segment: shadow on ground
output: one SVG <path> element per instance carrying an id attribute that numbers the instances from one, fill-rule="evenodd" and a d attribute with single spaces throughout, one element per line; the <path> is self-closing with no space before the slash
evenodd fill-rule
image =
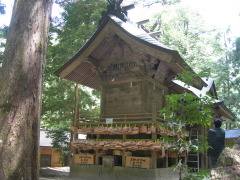
<path id="1" fill-rule="evenodd" d="M 62 180 L 70 180 L 69 175 L 70 168 L 68 167 L 45 167 L 40 169 L 40 180 L 59 180 L 57 179 Z"/>

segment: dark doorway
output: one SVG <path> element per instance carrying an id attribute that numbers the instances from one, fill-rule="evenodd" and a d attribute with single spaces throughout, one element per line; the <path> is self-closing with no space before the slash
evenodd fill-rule
<path id="1" fill-rule="evenodd" d="M 47 155 L 43 154 L 42 156 L 41 154 L 40 161 L 40 167 L 51 167 L 51 155 Z"/>

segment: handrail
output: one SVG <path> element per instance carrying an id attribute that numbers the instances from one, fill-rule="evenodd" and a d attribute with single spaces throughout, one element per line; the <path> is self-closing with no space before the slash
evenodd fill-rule
<path id="1" fill-rule="evenodd" d="M 149 117 L 108 117 L 114 119 L 115 120 L 119 120 L 124 119 L 128 120 L 129 119 L 143 119 L 152 118 L 152 116 L 147 116 Z M 108 118 L 80 118 L 82 119 L 78 119 L 81 120 L 105 120 Z"/>
<path id="2" fill-rule="evenodd" d="M 79 124 L 90 125 L 106 124 L 106 119 L 110 118 L 114 120 L 113 124 L 147 124 L 151 123 L 162 122 L 166 121 L 166 120 L 159 116 L 155 117 L 156 121 L 154 119 L 153 114 L 149 113 L 138 113 L 134 114 L 121 114 L 121 116 L 118 115 L 120 114 L 110 115 L 105 115 L 105 117 L 94 118 L 92 115 L 92 118 L 88 116 L 89 117 L 82 117 L 78 119 L 79 123 Z M 147 115 L 149 116 L 132 116 L 135 115 L 141 115 L 139 114 Z M 126 115 L 131 115 L 130 117 Z M 125 116 L 122 116 L 123 115 Z"/>
<path id="3" fill-rule="evenodd" d="M 81 116 L 80 114 L 80 117 L 98 117 L 96 116 L 101 117 L 110 117 L 108 118 L 113 117 L 118 117 L 129 116 L 144 115 L 152 115 L 152 113 L 135 113 L 131 114 L 115 114 L 101 115 L 93 115 L 83 116 L 85 115 Z"/>

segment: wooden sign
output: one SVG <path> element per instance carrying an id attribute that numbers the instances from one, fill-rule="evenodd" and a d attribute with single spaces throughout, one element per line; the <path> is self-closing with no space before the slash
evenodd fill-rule
<path id="1" fill-rule="evenodd" d="M 81 155 L 75 154 L 74 157 L 74 163 L 77 164 L 94 164 L 94 155 Z"/>
<path id="2" fill-rule="evenodd" d="M 150 166 L 151 158 L 149 157 L 138 157 L 130 156 L 126 156 L 126 162 L 125 166 L 128 167 L 143 168 L 150 168 Z"/>

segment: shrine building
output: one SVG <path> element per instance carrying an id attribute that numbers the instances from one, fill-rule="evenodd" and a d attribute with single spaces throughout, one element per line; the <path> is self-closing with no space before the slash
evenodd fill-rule
<path id="1" fill-rule="evenodd" d="M 115 179 L 121 180 L 126 179 L 138 180 L 152 179 L 176 179 L 178 176 L 171 166 L 177 162 L 180 158 L 187 163 L 187 154 L 185 151 L 179 156 L 169 150 L 169 148 L 162 144 L 158 140 L 164 132 L 169 136 L 179 136 L 175 133 L 163 128 L 158 125 L 167 121 L 164 117 L 160 116 L 158 111 L 167 105 L 165 100 L 165 96 L 171 94 L 180 94 L 185 91 L 197 95 L 195 96 L 211 94 L 216 97 L 216 91 L 214 82 L 210 77 L 202 78 L 197 75 L 193 77 L 193 86 L 186 88 L 181 81 L 174 80 L 179 73 L 189 71 L 194 74 L 196 74 L 187 64 L 182 58 L 177 51 L 173 50 L 156 40 L 151 33 L 146 32 L 136 24 L 132 23 L 127 17 L 126 8 L 122 7 L 116 2 L 109 5 L 108 10 L 104 14 L 97 29 L 90 39 L 85 43 L 73 57 L 56 72 L 59 77 L 100 91 L 101 92 L 100 113 L 98 117 L 85 117 L 80 114 L 78 118 L 78 123 L 73 126 L 72 130 L 74 134 L 87 134 L 87 139 L 83 140 L 76 139 L 70 144 L 74 151 L 73 163 L 70 167 L 70 175 L 80 179 L 89 180 L 96 179 L 100 180 Z M 212 108 L 213 117 L 218 117 L 224 120 L 232 120 L 236 117 L 227 109 L 222 101 L 216 99 L 215 104 Z M 209 162 L 206 154 L 198 154 L 197 164 L 191 164 L 197 168 L 208 168 Z M 206 136 L 209 127 L 197 127 L 199 134 Z M 189 129 L 185 129 L 183 136 L 189 140 Z M 118 11 L 112 8 L 117 7 Z"/>

